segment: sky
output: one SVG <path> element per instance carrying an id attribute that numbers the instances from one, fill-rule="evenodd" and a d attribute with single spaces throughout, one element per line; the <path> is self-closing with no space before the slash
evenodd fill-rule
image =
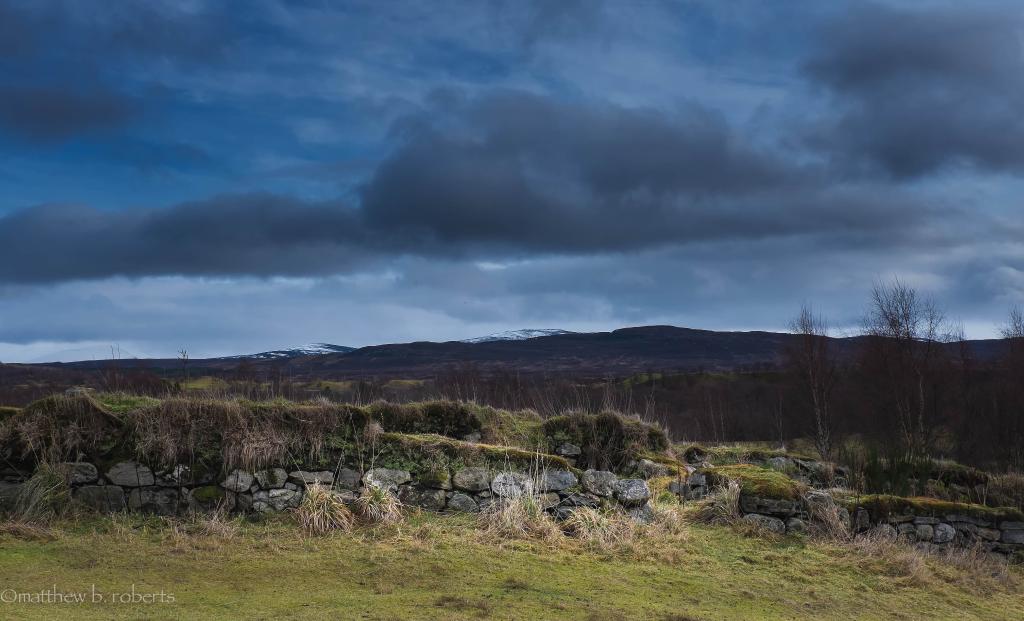
<path id="1" fill-rule="evenodd" d="M 1024 9 L 1016 2 L 818 2 L 601 0 L 424 2 L 3 0 L 0 4 L 0 360 L 6 362 L 105 357 L 161 357 L 186 348 L 193 358 L 261 351 L 320 341 L 353 346 L 392 342 L 463 339 L 511 329 L 548 328 L 589 331 L 655 323 L 723 330 L 784 330 L 803 303 L 812 304 L 840 334 L 857 330 L 872 286 L 897 278 L 933 299 L 974 338 L 993 337 L 1012 306 L 1024 300 Z"/>

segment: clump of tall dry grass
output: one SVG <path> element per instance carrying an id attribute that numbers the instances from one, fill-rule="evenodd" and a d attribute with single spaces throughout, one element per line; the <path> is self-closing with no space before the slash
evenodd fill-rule
<path id="1" fill-rule="evenodd" d="M 40 462 L 32 476 L 21 485 L 15 500 L 13 515 L 18 519 L 25 522 L 44 521 L 54 518 L 66 512 L 70 504 L 71 494 L 66 467 L 45 462 Z"/>
<path id="2" fill-rule="evenodd" d="M 296 511 L 297 517 L 300 525 L 307 535 L 319 536 L 335 532 L 348 532 L 353 528 L 355 521 L 355 516 L 342 499 L 340 495 L 327 487 L 315 483 L 306 488 L 302 501 Z"/>
<path id="3" fill-rule="evenodd" d="M 629 544 L 638 536 L 638 524 L 626 514 L 619 512 L 603 512 L 593 508 L 581 507 L 573 511 L 568 518 L 562 522 L 561 527 L 565 533 L 594 547 L 604 549 Z"/>
<path id="4" fill-rule="evenodd" d="M 356 513 L 361 520 L 370 524 L 390 525 L 399 522 L 402 518 L 402 503 L 393 493 L 386 489 L 373 485 L 366 485 L 355 501 Z"/>
<path id="5" fill-rule="evenodd" d="M 551 516 L 543 510 L 538 497 L 530 494 L 523 494 L 512 498 L 498 498 L 478 515 L 478 525 L 483 532 L 492 537 L 503 539 L 536 539 L 552 541 L 561 535 L 562 531 Z"/>
<path id="6" fill-rule="evenodd" d="M 729 481 L 725 484 L 713 490 L 697 509 L 694 514 L 697 521 L 709 524 L 735 524 L 740 518 L 740 485 L 735 481 Z"/>

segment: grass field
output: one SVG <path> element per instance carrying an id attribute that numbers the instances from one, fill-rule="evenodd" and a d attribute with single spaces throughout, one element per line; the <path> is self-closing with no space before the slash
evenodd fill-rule
<path id="1" fill-rule="evenodd" d="M 224 524 L 137 517 L 84 518 L 40 530 L 6 527 L 0 538 L 0 617 L 7 619 L 109 618 L 396 619 L 651 619 L 655 620 L 776 619 L 1024 619 L 1024 595 L 1019 568 L 1000 578 L 967 574 L 946 562 L 914 555 L 877 554 L 846 544 L 819 543 L 796 537 L 773 540 L 749 536 L 728 527 L 688 525 L 678 534 L 638 539 L 616 548 L 596 551 L 573 539 L 531 541 L 494 539 L 474 525 L 472 518 L 417 515 L 397 526 L 367 529 L 326 538 L 306 539 L 288 519 L 259 524 L 236 521 Z M 165 592 L 174 603 L 8 603 L 13 593 L 36 593 L 54 585 L 61 591 L 95 592 L 105 597 L 135 589 L 136 594 Z"/>

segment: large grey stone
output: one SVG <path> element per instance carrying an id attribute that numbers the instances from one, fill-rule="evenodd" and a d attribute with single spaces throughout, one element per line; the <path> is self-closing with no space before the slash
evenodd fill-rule
<path id="1" fill-rule="evenodd" d="M 141 487 L 154 485 L 155 479 L 153 472 L 149 467 L 134 461 L 126 461 L 114 464 L 106 473 L 106 477 L 112 484 L 124 487 Z"/>
<path id="2" fill-rule="evenodd" d="M 352 491 L 356 491 L 359 489 L 361 478 L 362 478 L 359 472 L 348 468 L 343 468 L 339 470 L 335 479 L 335 487 L 338 488 Z"/>
<path id="3" fill-rule="evenodd" d="M 578 458 L 582 452 L 580 447 L 574 444 L 566 442 L 558 446 L 555 451 L 556 454 L 567 458 Z"/>
<path id="4" fill-rule="evenodd" d="M 84 505 L 94 510 L 102 512 L 119 512 L 125 510 L 126 500 L 123 488 L 115 485 L 88 485 L 76 488 L 72 492 L 72 497 Z"/>
<path id="5" fill-rule="evenodd" d="M 68 477 L 68 482 L 72 485 L 79 485 L 96 483 L 99 475 L 97 469 L 93 464 L 85 462 L 66 462 L 62 465 L 67 469 Z"/>
<path id="6" fill-rule="evenodd" d="M 288 477 L 291 482 L 295 483 L 301 487 L 304 487 L 315 484 L 320 484 L 326 486 L 332 486 L 334 481 L 334 476 L 333 472 L 327 471 L 311 471 L 297 470 L 289 473 Z"/>
<path id="7" fill-rule="evenodd" d="M 421 472 L 416 478 L 416 482 L 421 486 L 435 489 L 448 490 L 452 490 L 452 482 L 450 473 L 447 469 L 441 468 Z"/>
<path id="8" fill-rule="evenodd" d="M 1002 529 L 999 541 L 1005 544 L 1024 544 L 1024 530 L 1018 529 Z"/>
<path id="9" fill-rule="evenodd" d="M 777 534 L 784 534 L 786 530 L 786 524 L 780 519 L 766 515 L 750 513 L 743 516 L 743 520 L 758 527 Z"/>
<path id="10" fill-rule="evenodd" d="M 740 508 L 745 513 L 754 513 L 770 515 L 785 518 L 790 517 L 798 513 L 800 509 L 800 503 L 797 501 L 775 499 L 762 497 L 741 493 L 740 500 Z"/>
<path id="11" fill-rule="evenodd" d="M 566 507 L 581 507 L 598 508 L 601 503 L 595 498 L 582 494 L 567 494 L 559 501 L 559 506 Z"/>
<path id="12" fill-rule="evenodd" d="M 255 477 L 250 473 L 240 469 L 235 469 L 220 483 L 221 487 L 234 492 L 244 492 L 249 491 L 255 481 Z"/>
<path id="13" fill-rule="evenodd" d="M 805 533 L 808 529 L 807 523 L 803 520 L 795 517 L 790 517 L 785 523 L 786 532 L 793 534 Z"/>
<path id="14" fill-rule="evenodd" d="M 553 491 L 563 491 L 578 484 L 578 479 L 575 474 L 567 470 L 558 469 L 556 470 L 548 470 L 544 472 L 541 481 L 541 487 L 540 491 L 544 492 Z"/>
<path id="15" fill-rule="evenodd" d="M 161 515 L 173 515 L 178 512 L 181 498 L 178 489 L 152 486 L 132 489 L 128 497 L 128 506 L 130 510 Z"/>
<path id="16" fill-rule="evenodd" d="M 292 490 L 285 488 L 279 488 L 268 490 L 261 490 L 256 492 L 252 495 L 253 501 L 253 509 L 259 512 L 282 511 L 288 508 L 293 508 L 298 506 L 302 498 L 302 493 L 297 490 Z"/>
<path id="17" fill-rule="evenodd" d="M 653 522 L 655 518 L 654 511 L 648 503 L 642 504 L 642 505 L 631 507 L 626 510 L 626 513 L 635 521 L 642 524 L 649 524 Z"/>
<path id="18" fill-rule="evenodd" d="M 898 537 L 898 533 L 897 528 L 890 524 L 883 523 L 878 525 L 867 532 L 871 535 L 880 539 L 888 541 L 895 541 Z"/>
<path id="19" fill-rule="evenodd" d="M 14 508 L 17 502 L 17 497 L 20 492 L 22 483 L 0 482 L 0 509 L 10 510 Z"/>
<path id="20" fill-rule="evenodd" d="M 934 534 L 934 527 L 930 524 L 915 524 L 915 534 L 917 539 L 921 541 L 932 541 Z"/>
<path id="21" fill-rule="evenodd" d="M 534 491 L 533 481 L 526 474 L 518 472 L 503 472 L 496 475 L 491 482 L 491 489 L 494 494 L 500 497 L 507 498 L 514 498 L 526 495 L 532 495 Z"/>
<path id="22" fill-rule="evenodd" d="M 211 511 L 221 508 L 226 511 L 230 511 L 235 508 L 236 500 L 236 493 L 225 489 L 217 484 L 197 487 L 184 492 L 185 500 L 189 508 L 195 511 Z"/>
<path id="23" fill-rule="evenodd" d="M 261 470 L 254 473 L 254 478 L 261 489 L 275 489 L 284 487 L 288 480 L 288 472 L 282 468 L 271 468 L 269 469 Z"/>
<path id="24" fill-rule="evenodd" d="M 947 543 L 953 540 L 956 535 L 956 531 L 950 524 L 940 523 L 933 527 L 933 535 L 932 542 L 938 544 Z"/>
<path id="25" fill-rule="evenodd" d="M 629 507 L 641 505 L 651 498 L 651 493 L 646 481 L 639 479 L 622 479 L 617 482 L 615 486 L 615 497 L 625 506 Z"/>
<path id="26" fill-rule="evenodd" d="M 376 487 L 397 493 L 398 486 L 411 482 L 411 475 L 408 471 L 384 468 L 374 468 L 367 471 L 363 478 L 364 484 Z"/>
<path id="27" fill-rule="evenodd" d="M 448 500 L 447 505 L 447 509 L 450 511 L 471 513 L 479 510 L 477 503 L 471 496 L 456 491 Z"/>
<path id="28" fill-rule="evenodd" d="M 444 490 L 438 489 L 425 488 L 409 485 L 404 485 L 399 488 L 398 497 L 403 504 L 422 508 L 433 511 L 441 511 L 445 506 L 446 498 Z"/>
<path id="29" fill-rule="evenodd" d="M 645 479 L 648 479 L 666 476 L 670 474 L 669 468 L 663 464 L 658 463 L 648 459 L 642 459 L 638 462 L 637 469 Z"/>
<path id="30" fill-rule="evenodd" d="M 479 467 L 468 467 L 455 472 L 452 480 L 454 488 L 465 491 L 478 492 L 490 489 L 491 478 L 487 468 Z"/>
<path id="31" fill-rule="evenodd" d="M 608 497 L 613 495 L 618 478 L 614 473 L 607 471 L 603 471 L 590 469 L 584 472 L 582 478 L 582 485 L 584 490 L 597 496 Z"/>

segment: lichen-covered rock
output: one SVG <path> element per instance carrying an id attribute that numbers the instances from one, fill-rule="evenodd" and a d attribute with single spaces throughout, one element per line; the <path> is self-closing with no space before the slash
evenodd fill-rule
<path id="1" fill-rule="evenodd" d="M 236 500 L 236 494 L 221 487 L 216 485 L 209 485 L 194 488 L 185 492 L 185 499 L 189 508 L 196 511 L 209 511 L 221 508 L 226 511 L 231 511 L 235 508 Z"/>
<path id="2" fill-rule="evenodd" d="M 68 477 L 68 482 L 72 485 L 94 484 L 98 479 L 99 474 L 96 467 L 93 464 L 85 462 L 66 462 L 62 465 L 67 469 Z"/>
<path id="3" fill-rule="evenodd" d="M 242 513 L 248 513 L 253 511 L 253 496 L 249 493 L 239 493 L 235 495 L 235 510 Z"/>
<path id="4" fill-rule="evenodd" d="M 518 472 L 503 472 L 496 475 L 491 482 L 491 489 L 494 494 L 503 498 L 516 498 L 525 495 L 531 495 L 534 491 L 533 481 L 526 474 Z"/>
<path id="5" fill-rule="evenodd" d="M 94 510 L 106 513 L 124 511 L 126 504 L 126 500 L 123 488 L 116 485 L 88 485 L 76 488 L 72 492 L 72 497 L 84 505 Z"/>
<path id="6" fill-rule="evenodd" d="M 547 492 L 556 492 L 565 490 L 578 484 L 578 479 L 575 474 L 570 471 L 561 469 L 545 470 L 541 479 L 541 489 L 538 491 Z"/>
<path id="7" fill-rule="evenodd" d="M 740 497 L 740 508 L 745 513 L 752 513 L 770 515 L 778 517 L 787 518 L 793 516 L 798 513 L 801 507 L 799 501 L 768 498 L 742 493 Z"/>
<path id="8" fill-rule="evenodd" d="M 221 487 L 234 492 L 244 492 L 248 491 L 255 481 L 255 477 L 250 473 L 240 469 L 235 469 L 220 483 Z"/>
<path id="9" fill-rule="evenodd" d="M 932 524 L 914 524 L 915 534 L 916 538 L 920 541 L 931 541 L 934 535 L 934 529 Z"/>
<path id="10" fill-rule="evenodd" d="M 636 468 L 645 479 L 667 476 L 670 474 L 670 470 L 666 465 L 658 463 L 648 459 L 640 459 Z"/>
<path id="11" fill-rule="evenodd" d="M 615 487 L 615 496 L 625 507 L 632 507 L 641 505 L 651 498 L 651 493 L 646 481 L 639 479 L 624 479 L 617 481 Z"/>
<path id="12" fill-rule="evenodd" d="M 348 468 L 341 468 L 338 472 L 335 481 L 335 487 L 338 488 L 353 491 L 357 491 L 360 486 L 361 476 L 359 472 Z"/>
<path id="13" fill-rule="evenodd" d="M 272 489 L 283 488 L 288 480 L 288 472 L 282 468 L 271 468 L 269 469 L 261 470 L 254 473 L 254 478 L 261 489 Z"/>
<path id="14" fill-rule="evenodd" d="M 181 499 L 178 489 L 152 486 L 132 489 L 128 497 L 128 506 L 130 510 L 161 515 L 174 515 L 178 513 Z"/>
<path id="15" fill-rule="evenodd" d="M 302 498 L 302 493 L 297 490 L 292 490 L 285 488 L 279 488 L 268 490 L 261 490 L 256 492 L 252 495 L 253 501 L 253 509 L 258 512 L 281 511 L 298 506 Z"/>
<path id="16" fill-rule="evenodd" d="M 792 517 L 785 521 L 785 531 L 792 534 L 798 534 L 807 532 L 808 528 L 807 524 L 803 519 Z"/>
<path id="17" fill-rule="evenodd" d="M 558 446 L 555 451 L 556 454 L 563 457 L 573 459 L 578 458 L 582 453 L 581 448 L 574 444 L 566 442 Z"/>
<path id="18" fill-rule="evenodd" d="M 938 544 L 947 543 L 953 540 L 956 535 L 956 530 L 951 525 L 944 523 L 939 523 L 933 527 L 933 533 L 932 542 Z"/>
<path id="19" fill-rule="evenodd" d="M 490 489 L 491 479 L 490 474 L 487 468 L 479 467 L 468 467 L 455 472 L 452 481 L 455 488 L 463 491 L 478 492 Z"/>
<path id="20" fill-rule="evenodd" d="M 458 492 L 454 492 L 447 502 L 447 507 L 448 511 L 471 513 L 479 510 L 478 504 L 471 496 Z"/>
<path id="21" fill-rule="evenodd" d="M 334 474 L 330 471 L 311 471 L 298 470 L 288 473 L 288 480 L 302 487 L 305 487 L 316 484 L 327 486 L 333 485 L 334 481 Z"/>
<path id="22" fill-rule="evenodd" d="M 363 478 L 364 484 L 369 485 L 397 493 L 398 486 L 411 482 L 411 475 L 408 471 L 384 468 L 374 468 L 367 471 Z"/>
<path id="23" fill-rule="evenodd" d="M 994 542 L 999 540 L 1000 536 L 1000 532 L 998 529 L 979 527 L 977 531 L 978 538 L 985 541 Z"/>
<path id="24" fill-rule="evenodd" d="M 861 532 L 870 528 L 871 522 L 869 512 L 863 508 L 857 508 L 853 517 L 853 528 L 854 532 Z"/>
<path id="25" fill-rule="evenodd" d="M 155 485 L 155 478 L 153 472 L 149 467 L 134 461 L 126 461 L 114 464 L 106 473 L 106 477 L 112 484 L 124 487 L 142 487 Z"/>
<path id="26" fill-rule="evenodd" d="M 543 510 L 548 510 L 558 505 L 561 501 L 560 496 L 554 492 L 550 492 L 546 493 L 538 494 L 537 500 L 539 507 Z"/>
<path id="27" fill-rule="evenodd" d="M 418 507 L 433 511 L 440 511 L 445 507 L 446 497 L 444 490 L 438 489 L 433 489 L 410 485 L 404 485 L 399 487 L 398 497 L 401 502 L 406 505 Z"/>
<path id="28" fill-rule="evenodd" d="M 597 496 L 608 497 L 613 495 L 618 478 L 614 473 L 607 471 L 603 471 L 590 469 L 584 472 L 582 478 L 582 485 L 584 490 Z"/>
<path id="29" fill-rule="evenodd" d="M 786 524 L 780 519 L 775 517 L 753 513 L 748 513 L 742 517 L 744 521 L 771 532 L 783 535 L 786 531 Z"/>
<path id="30" fill-rule="evenodd" d="M 563 496 L 559 503 L 559 506 L 568 507 L 581 507 L 598 508 L 601 504 L 597 498 L 582 494 L 568 494 Z"/>
<path id="31" fill-rule="evenodd" d="M 443 490 L 452 490 L 452 484 L 451 475 L 447 469 L 434 469 L 422 473 L 417 477 L 417 481 L 421 486 Z"/>
<path id="32" fill-rule="evenodd" d="M 868 536 L 887 541 L 895 541 L 898 537 L 898 533 L 897 528 L 890 524 L 883 523 L 877 525 L 866 532 Z"/>
<path id="33" fill-rule="evenodd" d="M 653 522 L 655 517 L 653 509 L 647 502 L 641 505 L 629 508 L 626 511 L 630 518 L 639 523 L 644 524 L 649 524 Z"/>

